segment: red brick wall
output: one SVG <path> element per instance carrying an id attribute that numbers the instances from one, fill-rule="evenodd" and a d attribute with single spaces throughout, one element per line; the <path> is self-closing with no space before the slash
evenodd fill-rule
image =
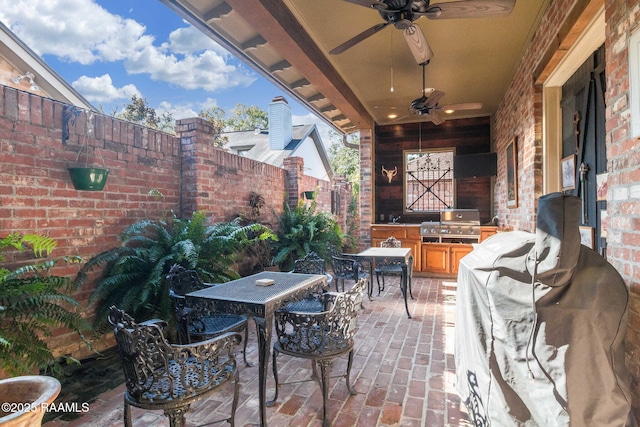
<path id="1" fill-rule="evenodd" d="M 267 202 L 262 212 L 265 221 L 276 227 L 272 211 L 280 212 L 287 188 L 287 170 L 256 162 L 212 147 L 213 130 L 206 121 L 198 118 L 178 121 L 177 125 L 178 137 L 98 114 L 87 123 L 87 113 L 78 111 L 69 122 L 69 139 L 63 143 L 62 138 L 63 111 L 66 104 L 0 85 L 0 235 L 4 236 L 12 232 L 45 234 L 55 238 L 58 244 L 53 256 L 79 255 L 86 259 L 119 244 L 117 237 L 126 227 L 140 219 L 158 219 L 169 215 L 190 216 L 194 210 L 204 210 L 215 221 L 227 221 L 249 210 L 249 193 L 253 191 L 263 196 Z M 110 172 L 104 191 L 78 191 L 73 188 L 67 169 L 78 160 L 84 164 L 86 157 L 89 164 L 106 167 Z M 49 343 L 56 354 L 71 354 L 75 357 L 85 357 L 91 353 L 77 337 L 65 330 L 57 330 Z M 329 184 L 300 174 L 297 178 L 304 188 L 320 186 L 319 205 L 322 210 L 330 210 Z M 93 288 L 89 286 L 73 295 L 82 305 L 85 316 L 90 317 L 93 311 L 86 307 Z M 55 274 L 75 277 L 78 267 L 57 267 Z M 96 343 L 96 349 L 105 348 L 114 344 L 110 335 Z M 149 194 L 149 190 L 158 190 L 164 197 L 157 198 Z"/>
<path id="2" fill-rule="evenodd" d="M 605 44 L 607 85 L 606 95 L 607 147 L 609 182 L 607 209 L 610 221 L 608 231 L 608 259 L 622 275 L 631 292 L 628 328 L 625 342 L 628 364 L 632 377 L 633 407 L 640 420 L 640 359 L 636 356 L 640 351 L 640 141 L 629 137 L 629 125 L 628 39 L 640 26 L 640 0 L 604 0 L 607 27 Z M 495 208 L 501 222 L 516 229 L 533 231 L 535 227 L 536 201 L 542 190 L 542 171 L 541 166 L 542 146 L 541 91 L 534 84 L 533 73 L 547 50 L 561 42 L 558 32 L 574 7 L 584 7 L 589 2 L 581 0 L 556 0 L 550 4 L 522 60 L 494 118 L 494 142 L 497 153 L 504 153 L 507 144 L 518 137 L 518 208 L 509 210 L 506 205 L 506 160 L 503 155 L 499 156 L 495 193 Z"/>
<path id="3" fill-rule="evenodd" d="M 610 218 L 608 230 L 608 259 L 622 275 L 631 290 L 631 298 L 629 306 L 629 322 L 625 344 L 628 364 L 632 374 L 632 387 L 636 417 L 640 420 L 640 360 L 637 356 L 640 352 L 640 140 L 630 137 L 630 129 L 628 49 L 628 38 L 640 29 L 640 1 L 636 0 L 619 1 L 615 0 L 605 0 L 605 15 L 607 23 L 606 58 L 607 91 L 605 97 L 607 108 L 607 135 L 608 181 L 607 210 Z"/>

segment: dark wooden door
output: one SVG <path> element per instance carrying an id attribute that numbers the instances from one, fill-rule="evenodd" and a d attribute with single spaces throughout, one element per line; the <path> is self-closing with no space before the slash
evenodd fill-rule
<path id="1" fill-rule="evenodd" d="M 606 182 L 607 163 L 605 138 L 606 134 L 604 93 L 606 80 L 604 46 L 602 46 L 589 58 L 563 86 L 562 111 L 563 145 L 562 145 L 563 163 L 570 161 L 572 155 L 575 162 L 574 183 L 573 188 L 563 188 L 564 191 L 581 197 L 582 205 L 581 226 L 593 228 L 593 249 L 604 255 L 606 247 L 606 232 L 602 227 L 604 217 L 606 213 L 606 201 L 601 192 L 598 197 L 598 183 Z M 588 233 L 589 229 L 585 228 L 584 231 Z"/>

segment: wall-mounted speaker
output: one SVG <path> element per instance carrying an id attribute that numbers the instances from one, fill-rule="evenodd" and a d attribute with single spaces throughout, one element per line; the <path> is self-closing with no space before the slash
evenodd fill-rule
<path id="1" fill-rule="evenodd" d="M 469 178 L 491 176 L 495 176 L 497 173 L 497 153 L 492 152 L 490 153 L 485 153 L 454 156 L 454 178 Z"/>

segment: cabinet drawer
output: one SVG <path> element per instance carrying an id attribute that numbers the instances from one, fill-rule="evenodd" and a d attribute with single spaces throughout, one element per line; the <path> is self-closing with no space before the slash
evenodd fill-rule
<path id="1" fill-rule="evenodd" d="M 371 227 L 371 238 L 384 239 L 391 237 L 394 237 L 399 240 L 404 239 L 405 237 L 405 227 Z"/>

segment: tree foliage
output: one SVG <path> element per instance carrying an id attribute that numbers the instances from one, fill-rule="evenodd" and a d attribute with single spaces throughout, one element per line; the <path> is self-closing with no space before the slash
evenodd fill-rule
<path id="1" fill-rule="evenodd" d="M 232 130 L 239 131 L 259 129 L 266 129 L 268 125 L 268 116 L 267 112 L 254 105 L 250 106 L 247 106 L 243 104 L 237 104 L 232 111 L 232 116 L 227 121 L 227 126 Z"/>
<path id="2" fill-rule="evenodd" d="M 222 107 L 216 106 L 200 112 L 198 116 L 206 120 L 211 123 L 215 131 L 214 142 L 215 146 L 221 147 L 228 143 L 228 138 L 222 133 L 230 131 L 238 131 L 258 129 L 264 129 L 268 127 L 268 116 L 267 112 L 254 105 L 248 106 L 241 104 L 237 104 L 233 110 L 231 116 L 227 118 L 227 113 Z"/>
<path id="3" fill-rule="evenodd" d="M 228 138 L 221 134 L 226 130 L 227 126 L 226 119 L 226 113 L 224 109 L 220 107 L 216 106 L 199 112 L 198 116 L 208 121 L 213 126 L 214 130 L 214 146 L 222 147 L 228 142 Z"/>
<path id="4" fill-rule="evenodd" d="M 155 109 L 149 106 L 146 98 L 138 97 L 134 94 L 131 99 L 130 103 L 125 105 L 125 111 L 117 117 L 122 119 L 154 129 L 162 131 L 173 131 L 173 118 L 171 113 L 164 113 L 159 117 Z"/>
<path id="5" fill-rule="evenodd" d="M 338 174 L 344 175 L 348 182 L 352 183 L 354 190 L 354 195 L 359 194 L 360 170 L 360 156 L 358 151 L 347 147 L 340 142 L 335 140 L 343 137 L 332 131 L 330 140 L 334 141 L 329 150 L 330 163 L 334 172 Z M 347 136 L 351 144 L 359 144 L 359 136 L 356 134 L 351 134 Z"/>

